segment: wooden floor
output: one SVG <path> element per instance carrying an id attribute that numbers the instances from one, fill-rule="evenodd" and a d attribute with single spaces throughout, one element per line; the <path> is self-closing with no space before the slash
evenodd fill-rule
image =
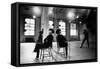
<path id="1" fill-rule="evenodd" d="M 96 55 L 95 50 L 95 45 L 91 44 L 89 45 L 91 45 L 90 48 L 85 47 L 88 45 L 86 44 L 85 43 L 83 48 L 80 48 L 81 41 L 75 41 L 73 42 L 69 42 L 68 45 L 69 43 L 68 52 L 68 57 L 67 58 L 63 55 L 59 54 L 57 51 L 57 45 L 55 41 L 53 44 L 53 49 L 51 50 L 53 57 L 52 59 L 52 57 L 48 57 L 44 58 L 44 61 L 40 60 L 42 59 L 37 60 L 35 59 L 36 55 L 35 51 L 34 53 L 33 51 L 35 47 L 35 43 L 21 43 L 21 44 L 20 47 L 21 45 L 20 52 L 20 61 L 21 59 L 20 63 L 22 64 L 31 63 L 36 63 L 51 62 L 57 62 L 62 61 L 77 60 L 92 59 L 96 58 L 95 55 Z M 61 53 L 63 49 L 60 49 Z"/>
<path id="2" fill-rule="evenodd" d="M 53 62 L 62 61 L 66 61 L 70 59 L 68 58 L 66 58 L 65 55 L 63 55 L 57 52 L 57 47 L 55 41 L 53 44 L 53 49 L 51 49 L 51 50 L 53 57 L 45 57 L 43 62 L 41 59 L 37 60 L 35 59 L 36 55 L 36 52 L 33 52 L 33 51 L 35 47 L 35 43 L 21 43 L 21 49 L 20 47 L 21 51 L 20 49 L 21 53 L 20 55 L 21 57 L 20 56 L 21 60 L 20 62 L 21 64 L 30 63 L 35 63 L 48 62 Z M 60 51 L 61 53 L 63 49 L 61 47 Z M 45 52 L 44 51 L 44 53 L 45 53 Z"/>

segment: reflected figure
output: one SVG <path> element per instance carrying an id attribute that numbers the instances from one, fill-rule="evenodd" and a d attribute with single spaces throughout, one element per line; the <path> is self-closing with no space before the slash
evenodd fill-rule
<path id="1" fill-rule="evenodd" d="M 85 41 L 87 40 L 88 47 L 89 49 L 89 35 L 87 30 L 85 28 L 83 34 L 84 34 L 84 38 L 81 44 L 81 47 L 79 48 L 82 48 Z"/>
<path id="2" fill-rule="evenodd" d="M 61 33 L 61 30 L 59 29 L 57 29 L 56 33 L 57 35 L 56 40 L 57 38 L 57 42 L 58 42 L 60 47 L 65 47 L 66 51 L 66 58 L 68 54 L 67 50 L 68 48 L 67 49 L 68 45 L 67 40 Z"/>
<path id="3" fill-rule="evenodd" d="M 43 32 L 39 34 L 41 35 L 39 36 L 38 41 L 40 42 L 37 42 L 35 47 L 34 52 L 37 52 L 36 59 L 40 58 L 39 57 L 39 50 L 42 49 L 48 48 L 51 47 L 52 48 L 53 37 L 52 33 L 53 35 L 54 31 L 53 29 L 49 29 L 49 35 L 44 39 L 44 43 L 42 43 L 41 39 L 42 41 L 42 36 Z"/>
<path id="4" fill-rule="evenodd" d="M 43 30 L 39 32 L 39 34 L 37 42 L 42 43 L 43 43 L 42 39 L 43 41 Z"/>
<path id="5" fill-rule="evenodd" d="M 36 59 L 38 59 L 39 55 L 39 48 L 37 47 L 40 47 L 43 43 L 42 38 L 43 40 L 43 30 L 39 32 L 38 41 L 37 39 L 36 45 L 34 51 L 34 52 L 38 52 L 37 53 Z"/>

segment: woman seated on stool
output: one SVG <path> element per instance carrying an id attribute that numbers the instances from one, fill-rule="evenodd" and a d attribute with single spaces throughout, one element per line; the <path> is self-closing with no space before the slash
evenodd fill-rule
<path id="1" fill-rule="evenodd" d="M 59 47 L 65 47 L 66 51 L 66 58 L 67 56 L 67 48 L 68 44 L 66 38 L 61 34 L 61 30 L 59 29 L 58 28 L 56 32 L 57 36 L 56 38 L 59 45 Z"/>
<path id="2" fill-rule="evenodd" d="M 37 42 L 36 45 L 35 50 L 34 48 L 34 52 L 37 52 L 36 59 L 40 58 L 39 57 L 39 50 L 42 49 L 43 49 L 51 47 L 52 49 L 53 36 L 54 30 L 53 29 L 49 29 L 49 35 L 44 39 L 44 43 L 42 43 L 42 41 L 41 40 L 43 39 L 40 40 L 41 42 Z M 38 40 L 39 41 L 40 38 L 42 38 L 43 31 L 42 33 L 40 33 Z"/>

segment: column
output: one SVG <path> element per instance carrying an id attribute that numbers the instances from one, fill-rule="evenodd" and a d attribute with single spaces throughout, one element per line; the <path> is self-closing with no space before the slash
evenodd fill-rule
<path id="1" fill-rule="evenodd" d="M 48 13 L 48 7 L 43 7 L 43 9 L 41 19 L 41 29 L 43 29 L 43 40 L 47 37 L 49 28 L 49 25 L 48 20 L 49 22 Z"/>

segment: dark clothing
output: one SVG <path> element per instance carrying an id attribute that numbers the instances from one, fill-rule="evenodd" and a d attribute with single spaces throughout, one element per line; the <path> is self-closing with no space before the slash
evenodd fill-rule
<path id="1" fill-rule="evenodd" d="M 84 35 L 84 39 L 83 40 L 80 48 L 82 48 L 85 41 L 87 41 L 88 47 L 89 49 L 89 36 L 88 31 L 85 30 L 83 33 Z"/>
<path id="2" fill-rule="evenodd" d="M 85 41 L 87 41 L 88 47 L 89 49 L 89 40 L 85 38 L 83 40 L 80 48 L 82 48 Z"/>
<path id="3" fill-rule="evenodd" d="M 66 38 L 62 35 L 57 35 L 57 42 L 58 42 L 60 46 L 67 46 L 67 42 L 66 44 L 67 41 Z"/>
<path id="4" fill-rule="evenodd" d="M 40 49 L 44 49 L 47 48 L 52 47 L 53 36 L 52 35 L 48 35 L 44 40 L 44 43 L 37 43 L 35 48 L 34 52 L 37 52 L 37 58 L 39 58 L 39 51 Z"/>
<path id="5" fill-rule="evenodd" d="M 66 58 L 67 56 L 67 48 L 68 44 L 66 38 L 62 35 L 59 34 L 59 36 L 58 34 L 56 38 L 59 45 L 59 47 L 65 47 L 66 51 Z"/>
<path id="6" fill-rule="evenodd" d="M 53 35 L 48 35 L 44 40 L 44 47 L 48 48 L 51 47 L 52 47 L 53 37 Z"/>
<path id="7" fill-rule="evenodd" d="M 37 42 L 42 43 L 43 43 L 42 40 L 43 38 L 41 33 L 38 38 Z"/>
<path id="8" fill-rule="evenodd" d="M 38 37 L 38 39 L 36 43 L 36 45 L 34 51 L 35 52 L 37 52 L 39 48 L 37 47 L 41 47 L 43 43 L 42 41 L 42 37 L 43 39 L 41 32 Z"/>
<path id="9" fill-rule="evenodd" d="M 84 36 L 84 39 L 87 39 L 88 37 L 88 32 L 86 31 L 83 32 Z"/>

